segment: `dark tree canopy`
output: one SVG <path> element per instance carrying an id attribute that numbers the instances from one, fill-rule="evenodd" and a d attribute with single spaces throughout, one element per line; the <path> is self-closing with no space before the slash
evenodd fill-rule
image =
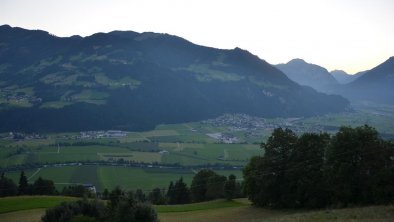
<path id="1" fill-rule="evenodd" d="M 170 204 L 183 204 L 190 203 L 190 191 L 185 182 L 183 182 L 183 178 L 182 177 L 177 181 L 175 182 L 175 186 L 173 182 L 170 183 L 167 194 L 168 202 Z"/>
<path id="2" fill-rule="evenodd" d="M 223 176 L 219 176 L 218 174 L 211 170 L 207 169 L 203 169 L 198 172 L 193 178 L 190 190 L 191 190 L 192 201 L 195 202 L 199 202 L 207 200 L 211 200 L 216 198 L 223 197 L 223 189 L 224 183 L 226 178 L 223 179 Z"/>
<path id="3" fill-rule="evenodd" d="M 376 197 L 374 193 L 374 181 L 380 181 L 384 178 L 378 178 L 378 174 L 382 176 L 387 173 L 385 176 L 391 177 L 390 172 L 393 168 L 393 148 L 390 148 L 388 143 L 379 138 L 378 133 L 374 128 L 367 126 L 354 128 L 346 127 L 342 127 L 338 133 L 332 138 L 331 143 L 327 151 L 326 175 L 328 185 L 330 189 L 331 202 L 338 203 L 346 205 L 352 203 L 362 203 L 364 204 L 376 202 Z M 393 181 L 387 185 L 394 183 Z"/>
<path id="4" fill-rule="evenodd" d="M 165 204 L 166 202 L 165 196 L 163 190 L 159 188 L 154 188 L 149 194 L 149 201 L 153 204 L 159 205 L 161 204 Z"/>
<path id="5" fill-rule="evenodd" d="M 95 221 L 108 222 L 159 222 L 156 212 L 152 206 L 135 200 L 134 195 L 130 192 L 125 192 L 119 188 L 116 188 L 109 193 L 110 201 L 106 202 L 102 201 L 85 199 L 74 202 L 67 202 L 55 207 L 47 209 L 45 214 L 42 218 L 42 222 L 91 222 Z"/>
<path id="6" fill-rule="evenodd" d="M 22 195 L 27 194 L 28 190 L 28 181 L 26 176 L 23 170 L 20 175 L 18 191 L 19 194 Z"/>
<path id="7" fill-rule="evenodd" d="M 241 191 L 241 185 L 240 183 L 235 180 L 237 180 L 235 175 L 231 174 L 232 175 L 229 175 L 227 180 L 224 185 L 224 195 L 227 200 L 231 200 L 242 196 Z"/>
<path id="8" fill-rule="evenodd" d="M 17 195 L 18 193 L 18 189 L 16 185 L 11 179 L 6 177 L 4 173 L 2 173 L 0 179 L 0 197 L 11 196 Z"/>
<path id="9" fill-rule="evenodd" d="M 40 177 L 34 182 L 33 187 L 33 193 L 39 195 L 51 195 L 55 194 L 56 190 L 55 186 L 53 181 L 44 179 Z"/>
<path id="10" fill-rule="evenodd" d="M 375 129 L 367 126 L 353 128 L 343 127 L 332 137 L 325 133 L 305 133 L 299 137 L 290 130 L 276 129 L 262 147 L 265 152 L 264 156 L 253 157 L 243 170 L 244 176 L 244 192 L 254 204 L 261 206 L 293 208 L 303 207 L 312 208 L 334 205 L 363 204 L 390 203 L 394 202 L 394 154 L 394 147 L 392 143 L 382 140 Z"/>

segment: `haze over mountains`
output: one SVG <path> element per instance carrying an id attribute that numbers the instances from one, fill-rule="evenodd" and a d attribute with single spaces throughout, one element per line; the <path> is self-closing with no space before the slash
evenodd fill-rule
<path id="1" fill-rule="evenodd" d="M 99 33 L 86 37 L 74 36 L 66 38 L 59 38 L 44 31 L 13 28 L 4 24 L 0 29 L 0 70 L 1 92 L 0 131 L 20 130 L 27 131 L 69 131 L 95 129 L 109 129 L 146 130 L 162 123 L 174 123 L 206 119 L 226 113 L 242 113 L 265 117 L 284 117 L 307 116 L 344 111 L 350 103 L 340 96 L 326 95 L 310 88 L 301 86 L 290 80 L 281 71 L 247 51 L 237 48 L 230 50 L 223 50 L 196 45 L 184 39 L 166 34 L 150 33 L 138 33 L 130 31 L 116 31 L 108 33 Z"/>
<path id="2" fill-rule="evenodd" d="M 341 84 L 346 84 L 351 82 L 355 80 L 362 75 L 368 71 L 362 71 L 352 75 L 345 72 L 346 71 L 340 70 L 334 70 L 330 72 L 337 81 Z"/>
<path id="3" fill-rule="evenodd" d="M 290 79 L 296 82 L 301 85 L 309 86 L 319 91 L 324 92 L 330 92 L 332 88 L 337 87 L 339 84 L 337 80 L 324 68 L 320 66 L 313 64 L 308 63 L 301 59 L 294 59 L 285 64 L 279 64 L 275 66 L 286 74 Z"/>
<path id="4" fill-rule="evenodd" d="M 275 66 L 285 73 L 289 78 L 302 85 L 309 86 L 321 92 L 340 95 L 352 101 L 371 101 L 377 103 L 381 103 L 394 104 L 394 58 L 392 57 L 386 61 L 371 70 L 359 72 L 353 75 L 350 75 L 340 70 L 335 70 L 330 73 L 324 68 L 314 64 L 310 64 L 300 59 L 296 59 L 292 60 L 286 64 L 281 64 Z"/>
<path id="5" fill-rule="evenodd" d="M 341 89 L 341 94 L 346 96 L 351 99 L 356 100 L 365 100 L 377 102 L 382 103 L 394 104 L 394 57 L 390 57 L 390 58 L 381 64 L 374 68 L 368 71 L 354 81 L 346 85 L 346 88 Z"/>

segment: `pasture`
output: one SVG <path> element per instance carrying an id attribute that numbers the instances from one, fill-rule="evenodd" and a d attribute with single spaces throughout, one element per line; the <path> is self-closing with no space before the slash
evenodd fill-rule
<path id="1" fill-rule="evenodd" d="M 258 144 L 227 144 L 205 143 L 162 142 L 141 142 L 119 143 L 107 143 L 97 139 L 93 142 L 98 143 L 103 143 L 99 145 L 80 145 L 64 146 L 56 144 L 46 145 L 17 146 L 13 145 L 4 146 L 0 148 L 0 167 L 6 168 L 17 165 L 30 164 L 42 164 L 90 162 L 101 161 L 114 162 L 123 161 L 128 162 L 152 164 L 152 163 L 175 164 L 186 166 L 191 166 L 213 164 L 220 164 L 240 166 L 245 165 L 252 156 L 262 154 Z M 163 153 L 159 152 L 164 150 L 169 152 Z"/>
<path id="2" fill-rule="evenodd" d="M 196 172 L 196 170 L 180 169 L 143 168 L 112 166 L 74 166 L 52 167 L 42 168 L 38 170 L 32 170 L 24 171 L 31 184 L 33 182 L 39 177 L 53 180 L 58 190 L 61 190 L 64 186 L 79 184 L 95 184 L 97 191 L 103 191 L 105 188 L 112 189 L 119 185 L 122 189 L 131 190 L 141 189 L 146 192 L 146 193 L 155 188 L 166 189 L 171 181 L 178 180 L 181 176 L 186 183 L 190 186 L 193 177 Z M 233 173 L 239 179 L 243 178 L 241 170 L 215 170 L 218 174 L 227 176 Z M 17 183 L 21 172 L 13 172 L 5 174 Z"/>
<path id="3" fill-rule="evenodd" d="M 358 126 L 368 124 L 377 128 L 381 135 L 387 138 L 394 138 L 394 107 L 372 104 L 353 104 L 354 110 L 347 113 L 331 114 L 317 117 L 284 119 L 286 118 L 265 119 L 261 121 L 266 128 L 258 128 L 248 131 L 247 125 L 259 118 L 246 117 L 246 122 L 238 128 L 231 124 L 237 124 L 237 119 L 231 120 L 232 116 L 228 115 L 230 119 L 225 119 L 177 124 L 165 124 L 157 126 L 154 130 L 143 132 L 127 132 L 126 137 L 106 138 L 95 138 L 85 139 L 79 138 L 80 132 L 51 133 L 36 139 L 11 140 L 8 133 L 0 134 L 0 168 L 8 168 L 20 165 L 32 166 L 32 170 L 26 170 L 26 174 L 31 182 L 40 177 L 54 180 L 58 189 L 71 184 L 88 183 L 95 184 L 98 190 L 106 188 L 111 189 L 118 185 L 126 189 L 134 189 L 141 188 L 149 190 L 158 187 L 165 188 L 171 180 L 177 180 L 181 175 L 188 184 L 198 167 L 210 165 L 244 166 L 252 156 L 263 155 L 263 151 L 259 148 L 259 143 L 265 141 L 275 127 L 289 127 L 297 133 L 308 131 L 319 132 L 326 129 L 333 134 L 340 125 Z M 90 166 L 82 165 L 91 162 L 100 162 L 102 161 L 109 165 L 113 163 L 142 163 L 146 165 L 157 164 L 163 166 L 186 166 L 196 170 L 178 170 L 142 168 L 129 168 L 117 166 Z M 239 138 L 238 143 L 227 144 L 210 136 L 220 134 L 233 136 Z M 19 178 L 20 171 L 6 174 L 17 182 Z M 73 163 L 73 166 L 59 167 L 44 167 L 63 163 Z M 237 177 L 241 179 L 241 171 L 232 171 Z M 42 169 L 33 168 L 38 166 Z M 222 173 L 226 175 L 231 173 Z"/>

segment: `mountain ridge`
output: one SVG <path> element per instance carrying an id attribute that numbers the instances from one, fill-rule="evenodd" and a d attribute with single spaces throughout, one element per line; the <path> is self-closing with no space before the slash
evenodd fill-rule
<path id="1" fill-rule="evenodd" d="M 96 129 L 146 130 L 154 128 L 157 124 L 195 121 L 214 117 L 226 113 L 245 113 L 262 117 L 297 116 L 306 116 L 345 111 L 349 105 L 348 101 L 338 96 L 329 96 L 299 85 L 295 83 L 279 70 L 248 51 L 238 48 L 225 50 L 196 45 L 185 39 L 167 34 L 149 33 L 139 33 L 131 31 L 115 31 L 107 33 L 98 33 L 85 37 L 57 37 L 47 32 L 0 26 L 0 120 L 2 124 L 0 131 L 22 130 L 37 131 L 70 131 Z"/>
<path id="2" fill-rule="evenodd" d="M 296 58 L 298 59 L 293 59 L 286 63 L 278 64 L 275 66 L 279 69 L 284 73 L 292 80 L 301 85 L 309 86 L 319 91 L 323 92 L 327 92 L 331 93 L 331 88 L 335 87 L 339 85 L 338 81 L 328 72 L 328 70 L 323 67 L 316 65 L 317 64 L 308 63 L 302 59 Z"/>
<path id="3" fill-rule="evenodd" d="M 342 95 L 350 99 L 359 100 L 364 100 L 376 102 L 381 103 L 385 103 L 394 104 L 394 56 L 387 59 L 387 60 L 368 71 L 364 73 L 358 78 L 354 81 L 347 84 L 345 89 L 343 91 Z"/>

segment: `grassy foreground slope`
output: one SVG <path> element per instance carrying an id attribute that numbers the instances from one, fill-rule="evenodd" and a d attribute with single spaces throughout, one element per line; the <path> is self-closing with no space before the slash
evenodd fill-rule
<path id="1" fill-rule="evenodd" d="M 294 221 L 313 222 L 328 222 L 332 221 L 351 222 L 355 221 L 370 222 L 385 222 L 394 221 L 394 205 L 384 206 L 377 206 L 329 210 L 304 211 L 284 210 L 274 210 L 252 207 L 249 202 L 243 199 L 238 199 L 233 201 L 218 200 L 201 203 L 183 205 L 163 206 L 156 206 L 159 216 L 161 222 L 204 222 L 208 221 L 223 222 L 290 222 Z M 0 198 L 0 222 L 12 222 L 16 221 L 23 222 L 39 222 L 41 217 L 45 212 L 45 208 L 57 205 L 56 201 L 60 202 L 70 200 L 72 198 L 62 197 L 39 197 L 24 197 Z M 7 205 L 12 206 L 8 210 L 4 210 Z"/>
<path id="2" fill-rule="evenodd" d="M 159 213 L 160 222 L 203 222 L 207 221 L 226 222 L 299 222 L 327 222 L 331 221 L 352 222 L 356 221 L 369 222 L 388 222 L 394 221 L 394 206 L 377 206 L 357 208 L 352 208 L 332 210 L 327 210 L 307 211 L 303 212 L 297 211 L 284 211 L 263 209 L 245 205 L 243 206 L 229 207 L 223 208 L 209 209 L 197 211 L 164 213 Z"/>
<path id="3" fill-rule="evenodd" d="M 73 201 L 77 199 L 72 197 L 56 196 L 19 196 L 17 197 L 8 197 L 0 198 L 0 214 L 9 212 L 41 208 L 46 208 L 55 206 L 63 202 L 68 201 Z"/>
<path id="4" fill-rule="evenodd" d="M 17 222 L 15 221 L 22 222 L 37 222 L 41 221 L 41 218 L 44 213 L 45 213 L 45 209 L 39 208 L 41 209 L 37 209 L 18 211 L 1 214 L 0 215 L 0 221 L 5 222 Z"/>

